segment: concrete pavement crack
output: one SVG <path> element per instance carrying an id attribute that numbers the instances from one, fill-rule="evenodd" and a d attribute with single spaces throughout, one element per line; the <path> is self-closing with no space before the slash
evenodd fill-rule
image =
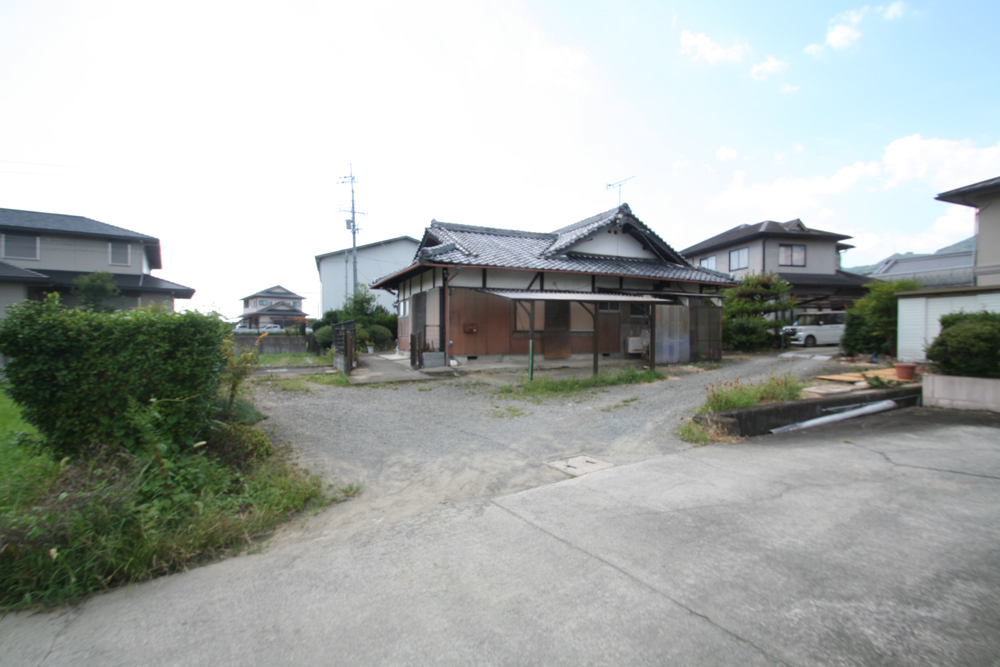
<path id="1" fill-rule="evenodd" d="M 496 502 L 496 500 L 488 501 L 512 516 L 573 550 L 583 554 L 603 564 L 682 609 L 693 616 L 701 619 L 730 637 L 751 647 L 767 658 L 788 667 L 796 666 L 768 652 L 750 640 L 725 627 L 706 614 L 699 612 L 667 594 L 667 593 L 629 572 L 618 565 L 598 555 L 576 545 Z"/>
<path id="2" fill-rule="evenodd" d="M 68 628 L 75 619 L 82 611 L 84 604 L 80 604 L 69 613 L 65 617 L 59 630 L 54 634 L 51 642 L 44 656 L 39 659 L 37 666 L 41 667 L 45 664 L 52 653 L 60 637 Z"/>
<path id="3" fill-rule="evenodd" d="M 928 466 L 921 466 L 910 464 L 900 463 L 894 460 L 884 452 L 852 442 L 850 444 L 860 449 L 879 455 L 888 463 L 893 466 L 938 472 L 943 473 L 969 476 L 996 480 L 1000 480 L 999 476 L 980 474 L 954 470 L 945 469 Z"/>

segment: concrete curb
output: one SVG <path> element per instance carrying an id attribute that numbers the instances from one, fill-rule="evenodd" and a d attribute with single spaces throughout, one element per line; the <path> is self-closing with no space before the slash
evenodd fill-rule
<path id="1" fill-rule="evenodd" d="M 825 416 L 830 408 L 865 404 L 885 400 L 893 400 L 905 407 L 920 405 L 922 398 L 922 387 L 918 384 L 910 384 L 886 389 L 872 389 L 824 397 L 780 403 L 768 404 L 711 413 L 701 413 L 694 416 L 693 421 L 703 425 L 710 423 L 721 425 L 734 435 L 747 436 L 765 435 L 772 429 L 815 418 Z"/>

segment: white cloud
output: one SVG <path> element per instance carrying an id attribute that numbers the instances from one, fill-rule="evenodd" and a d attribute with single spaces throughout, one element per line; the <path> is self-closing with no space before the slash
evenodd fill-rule
<path id="1" fill-rule="evenodd" d="M 879 6 L 878 11 L 886 20 L 892 20 L 903 16 L 905 9 L 905 4 L 900 0 L 898 0 L 887 6 Z"/>
<path id="2" fill-rule="evenodd" d="M 738 153 L 735 149 L 731 149 L 725 146 L 722 146 L 715 151 L 715 154 L 718 160 L 723 162 L 736 159 L 738 157 Z"/>
<path id="3" fill-rule="evenodd" d="M 719 209 L 743 209 L 760 218 L 789 219 L 818 213 L 825 207 L 822 202 L 823 197 L 845 193 L 854 187 L 861 178 L 879 173 L 880 167 L 877 162 L 868 163 L 860 162 L 840 169 L 831 176 L 819 176 L 804 178 L 780 178 L 772 183 L 745 184 L 746 172 L 735 171 L 732 183 L 725 191 L 711 200 L 709 207 Z"/>
<path id="4" fill-rule="evenodd" d="M 884 187 L 890 188 L 911 180 L 923 180 L 942 191 L 970 184 L 996 176 L 1000 171 L 1000 144 L 979 149 L 968 140 L 958 141 L 933 138 L 923 139 L 918 133 L 892 141 L 887 147 L 881 160 L 888 178 Z"/>
<path id="5" fill-rule="evenodd" d="M 797 152 L 801 152 L 804 150 L 804 146 L 802 143 L 798 143 L 793 146 L 793 149 Z"/>
<path id="6" fill-rule="evenodd" d="M 850 243 L 857 247 L 849 252 L 849 258 L 845 257 L 845 266 L 849 267 L 877 262 L 895 253 L 931 253 L 973 236 L 975 211 L 969 207 L 954 205 L 947 208 L 944 215 L 938 218 L 929 228 L 908 234 L 897 231 L 871 232 L 872 231 L 847 229 L 842 232 L 854 236 Z"/>
<path id="7" fill-rule="evenodd" d="M 742 58 L 746 45 L 736 44 L 727 48 L 722 46 L 703 33 L 695 34 L 688 30 L 684 30 L 680 38 L 682 55 L 691 55 L 693 60 L 704 60 L 710 64 L 715 64 L 719 62 L 739 62 Z"/>
<path id="8" fill-rule="evenodd" d="M 797 91 L 801 88 L 796 85 L 785 83 L 779 90 L 780 93 L 789 93 Z"/>
<path id="9" fill-rule="evenodd" d="M 783 69 L 787 66 L 786 62 L 777 59 L 772 56 L 768 56 L 765 61 L 752 66 L 750 72 L 750 76 L 755 79 L 761 80 L 765 79 L 767 75 L 777 72 Z"/>
<path id="10" fill-rule="evenodd" d="M 844 12 L 830 20 L 824 44 L 834 49 L 844 49 L 853 45 L 862 35 L 858 27 L 868 11 L 868 6 Z M 806 53 L 818 57 L 824 49 L 824 45 L 818 44 L 811 44 L 805 48 Z"/>

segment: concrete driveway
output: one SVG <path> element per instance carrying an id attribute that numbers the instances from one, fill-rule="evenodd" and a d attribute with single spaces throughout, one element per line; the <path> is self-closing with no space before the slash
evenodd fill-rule
<path id="1" fill-rule="evenodd" d="M 73 609 L 47 614 L 12 614 L 0 620 L 0 665 L 428 665 L 996 665 L 1000 652 L 1000 416 L 912 409 L 813 430 L 688 450 L 509 495 L 386 522 L 375 516 L 356 517 L 341 529 L 311 532 L 307 518 L 296 539 L 280 540 L 265 550 L 91 599 Z M 349 504 L 330 508 L 329 515 L 345 511 Z"/>

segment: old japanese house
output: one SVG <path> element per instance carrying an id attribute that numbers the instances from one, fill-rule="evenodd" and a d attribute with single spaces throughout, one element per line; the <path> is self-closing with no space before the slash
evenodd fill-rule
<path id="1" fill-rule="evenodd" d="M 442 352 L 461 361 L 529 353 L 529 340 L 534 340 L 534 353 L 552 359 L 588 354 L 610 356 L 646 355 L 655 347 L 655 362 L 686 362 L 693 357 L 716 358 L 721 348 L 721 313 L 714 292 L 733 283 L 729 275 L 691 265 L 624 205 L 548 233 L 490 228 L 434 221 L 425 231 L 412 264 L 373 283 L 372 288 L 394 292 L 399 316 L 399 346 L 408 351 L 412 334 L 424 350 Z"/>

